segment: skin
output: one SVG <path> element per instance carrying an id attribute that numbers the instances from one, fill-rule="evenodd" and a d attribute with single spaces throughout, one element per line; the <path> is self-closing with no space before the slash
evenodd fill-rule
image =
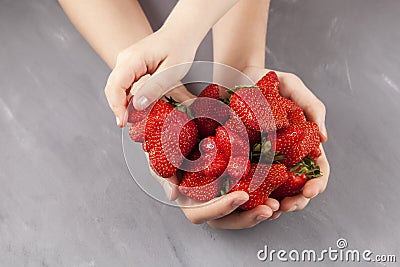
<path id="1" fill-rule="evenodd" d="M 138 2 L 134 0 L 88 0 L 84 1 L 74 0 L 59 0 L 60 3 L 73 23 L 90 44 L 112 69 L 105 90 L 110 107 L 115 114 L 118 126 L 122 127 L 126 125 L 125 117 L 127 100 L 134 93 L 134 104 L 137 109 L 142 109 L 163 94 L 171 95 L 180 102 L 194 98 L 182 85 L 173 90 L 167 90 L 171 85 L 166 81 L 179 79 L 185 73 L 185 69 L 175 77 L 170 76 L 156 81 L 159 86 L 151 89 L 143 84 L 153 75 L 161 72 L 170 66 L 185 62 L 192 62 L 199 44 L 211 27 L 213 27 L 214 47 L 214 61 L 226 64 L 244 72 L 253 80 L 257 80 L 269 70 L 264 69 L 266 30 L 269 0 L 223 0 L 219 1 L 203 0 L 180 0 L 162 27 L 154 33 Z M 283 199 L 281 205 L 275 199 L 267 199 L 265 204 L 248 211 L 237 211 L 236 208 L 248 200 L 248 195 L 244 192 L 236 192 L 228 194 L 197 207 L 192 205 L 200 204 L 179 194 L 176 186 L 178 178 L 174 177 L 166 179 L 159 177 L 151 170 L 152 174 L 160 183 L 166 192 L 168 198 L 183 206 L 193 206 L 181 208 L 191 222 L 197 224 L 206 222 L 212 227 L 222 229 L 239 229 L 251 227 L 264 220 L 277 218 L 282 211 L 299 210 L 305 207 L 310 199 L 325 189 L 329 175 L 329 165 L 324 154 L 317 162 L 325 174 L 322 178 L 309 181 L 300 195 Z M 325 107 L 311 92 L 298 77 L 292 74 L 277 72 L 282 82 L 281 93 L 298 103 L 305 111 L 309 119 L 318 123 L 321 130 L 322 141 L 326 141 L 325 124 Z M 214 72 L 215 78 L 222 74 Z"/>

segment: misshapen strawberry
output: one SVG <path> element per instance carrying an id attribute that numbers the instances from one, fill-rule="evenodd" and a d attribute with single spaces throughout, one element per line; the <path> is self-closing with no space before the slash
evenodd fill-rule
<path id="1" fill-rule="evenodd" d="M 240 191 L 246 191 L 249 195 L 249 200 L 239 207 L 244 210 L 248 210 L 260 205 L 264 203 L 272 191 L 274 190 L 284 183 L 288 178 L 286 166 L 282 164 L 264 165 L 266 164 L 252 164 L 249 173 L 245 178 L 240 180 L 229 192 Z M 254 188 L 253 183 L 254 183 L 253 179 L 259 180 L 258 187 Z"/>
<path id="2" fill-rule="evenodd" d="M 302 189 L 308 180 L 322 176 L 319 166 L 316 166 L 313 160 L 309 158 L 305 158 L 300 162 L 293 167 L 288 171 L 288 180 L 283 184 L 271 193 L 270 197 L 279 200 L 279 201 L 286 197 L 294 196 L 300 193 Z"/>
<path id="3" fill-rule="evenodd" d="M 320 144 L 319 128 L 316 124 L 308 121 L 304 121 L 306 122 L 295 124 L 290 126 L 286 129 L 277 132 L 276 146 L 276 150 L 282 155 L 284 155 L 284 159 L 281 159 L 280 162 L 288 166 L 292 166 L 299 162 L 304 158 L 312 151 L 318 148 Z"/>

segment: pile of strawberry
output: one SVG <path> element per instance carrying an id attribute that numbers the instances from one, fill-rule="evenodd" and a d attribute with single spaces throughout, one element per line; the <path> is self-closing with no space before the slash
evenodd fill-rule
<path id="1" fill-rule="evenodd" d="M 300 192 L 307 180 L 321 176 L 319 167 L 315 165 L 315 160 L 321 156 L 319 130 L 316 124 L 307 120 L 301 108 L 295 103 L 279 94 L 279 80 L 275 72 L 269 72 L 253 86 L 238 86 L 227 91 L 231 94 L 228 99 L 220 99 L 220 87 L 214 84 L 208 85 L 190 106 L 181 105 L 171 98 L 166 98 L 166 101 L 158 100 L 145 110 L 138 111 L 129 106 L 128 122 L 132 124 L 129 133 L 133 141 L 142 143 L 143 150 L 148 152 L 151 167 L 159 175 L 165 178 L 177 175 L 180 181 L 179 188 L 181 193 L 195 200 L 206 201 L 227 193 L 240 190 L 248 193 L 251 198 L 239 208 L 246 210 L 262 204 L 269 197 L 281 200 L 285 197 L 295 195 Z"/>

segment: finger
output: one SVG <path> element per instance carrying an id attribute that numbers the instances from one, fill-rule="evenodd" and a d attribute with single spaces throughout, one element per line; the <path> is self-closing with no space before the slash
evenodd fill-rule
<path id="1" fill-rule="evenodd" d="M 181 84 L 180 81 L 183 78 L 190 68 L 190 64 L 183 64 L 172 66 L 173 64 L 166 59 L 157 69 L 145 85 L 138 89 L 133 103 L 136 109 L 142 110 L 168 92 Z"/>
<path id="2" fill-rule="evenodd" d="M 167 178 L 164 178 L 156 174 L 155 172 L 149 164 L 149 169 L 150 173 L 161 185 L 168 199 L 168 200 L 173 201 L 177 199 L 179 195 L 179 191 L 178 186 L 179 182 L 177 176 L 175 175 L 171 177 Z M 149 160 L 148 153 L 145 153 L 146 158 L 149 163 Z"/>
<path id="3" fill-rule="evenodd" d="M 321 193 L 326 189 L 329 178 L 330 172 L 330 167 L 324 150 L 322 145 L 320 145 L 320 148 L 322 153 L 320 157 L 316 160 L 316 164 L 320 167 L 322 175 L 321 177 L 315 178 L 308 181 L 305 185 L 302 191 L 303 196 L 307 197 L 308 198 L 313 198 L 317 195 Z"/>
<path id="4" fill-rule="evenodd" d="M 309 90 L 300 78 L 293 74 L 278 72 L 277 73 L 281 82 L 280 87 L 280 92 L 283 96 L 288 98 L 292 100 L 296 103 L 303 109 L 308 120 L 315 122 L 319 126 L 321 139 L 322 142 L 326 142 L 328 138 L 325 122 L 326 112 L 326 108 L 324 104 Z"/>
<path id="5" fill-rule="evenodd" d="M 279 210 L 280 204 L 278 200 L 271 198 L 267 198 L 267 199 L 264 204 L 268 206 L 274 211 L 275 211 Z"/>
<path id="6" fill-rule="evenodd" d="M 278 218 L 279 218 L 282 213 L 282 211 L 275 211 L 271 217 L 270 216 L 269 220 L 274 220 Z"/>
<path id="7" fill-rule="evenodd" d="M 114 113 L 116 117 L 117 122 L 118 126 L 122 127 L 124 123 L 124 118 L 126 110 L 127 104 L 127 91 L 131 86 L 133 82 L 137 80 L 146 73 L 146 66 L 144 62 L 139 60 L 137 57 L 132 57 L 132 60 L 118 60 L 117 65 L 111 73 L 108 79 L 107 83 L 105 87 L 105 93 L 110 107 Z"/>
<path id="8" fill-rule="evenodd" d="M 298 195 L 291 197 L 287 197 L 283 199 L 280 206 L 280 210 L 286 212 L 296 211 L 304 209 L 305 206 L 309 203 L 310 199 L 306 198 L 301 194 L 298 194 Z"/>
<path id="9" fill-rule="evenodd" d="M 246 202 L 249 198 L 249 196 L 246 192 L 240 191 L 236 191 L 220 197 L 216 199 L 210 201 L 197 206 L 188 207 L 186 202 L 183 197 L 178 197 L 177 202 L 181 207 L 186 216 L 192 223 L 197 224 L 201 224 L 205 222 L 223 217 L 231 213 L 242 204 Z"/>
<path id="10" fill-rule="evenodd" d="M 241 229 L 248 228 L 252 227 L 265 220 L 271 217 L 273 213 L 270 207 L 264 205 L 260 205 L 248 211 L 236 211 L 222 218 L 210 221 L 207 223 L 212 227 L 218 229 Z"/>

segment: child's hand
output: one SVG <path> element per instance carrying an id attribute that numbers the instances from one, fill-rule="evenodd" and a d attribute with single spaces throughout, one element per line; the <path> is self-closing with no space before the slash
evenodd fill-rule
<path id="1" fill-rule="evenodd" d="M 168 77 L 162 74 L 153 76 L 158 80 L 152 82 L 152 87 L 145 86 L 141 87 L 136 86 L 136 82 L 140 81 L 141 78 L 149 74 L 159 73 L 169 67 L 180 63 L 193 61 L 197 47 L 195 44 L 191 44 L 189 40 L 182 40 L 173 36 L 166 30 L 160 30 L 156 32 L 126 49 L 118 55 L 116 66 L 109 76 L 105 89 L 105 93 L 110 106 L 114 113 L 117 119 L 117 124 L 121 127 L 125 125 L 124 117 L 127 105 L 129 91 L 131 86 L 137 88 L 133 105 L 139 110 L 143 109 L 164 94 L 184 76 L 188 68 L 177 68 L 172 72 L 168 72 Z"/>
<path id="2" fill-rule="evenodd" d="M 276 72 L 280 81 L 280 91 L 281 95 L 290 99 L 298 104 L 303 109 L 308 120 L 314 122 L 319 126 L 321 139 L 322 142 L 327 142 L 328 136 L 325 124 L 326 109 L 324 104 L 307 88 L 300 78 L 293 74 L 280 72 Z M 330 167 L 322 145 L 321 146 L 322 155 L 316 160 L 316 164 L 319 165 L 323 176 L 319 178 L 308 181 L 303 188 L 302 193 L 292 197 L 287 197 L 281 201 L 279 211 L 274 213 L 272 219 L 278 218 L 282 210 L 285 212 L 302 210 L 307 205 L 311 198 L 313 198 L 324 191 L 327 185 L 330 172 Z M 250 77 L 253 81 L 257 81 L 270 70 L 254 67 L 247 67 L 243 72 Z"/>

